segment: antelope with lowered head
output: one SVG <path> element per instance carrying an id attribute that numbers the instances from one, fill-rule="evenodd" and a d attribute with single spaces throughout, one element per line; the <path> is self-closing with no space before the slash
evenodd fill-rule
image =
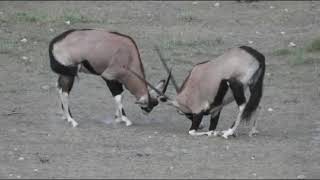
<path id="1" fill-rule="evenodd" d="M 59 75 L 57 85 L 61 102 L 61 106 L 64 114 L 64 118 L 75 127 L 79 124 L 73 118 L 70 111 L 68 100 L 69 94 L 73 86 L 74 80 L 78 72 L 82 72 L 99 76 L 105 81 L 115 100 L 117 107 L 115 115 L 117 122 L 125 122 L 128 127 L 133 123 L 127 117 L 122 104 L 122 99 L 123 85 L 136 98 L 136 102 L 145 113 L 151 112 L 154 107 L 158 105 L 158 100 L 159 94 L 164 94 L 166 90 L 169 81 L 170 75 L 168 76 L 167 81 L 162 80 L 149 92 L 145 79 L 144 68 L 140 58 L 140 54 L 137 46 L 134 40 L 129 36 L 115 32 L 109 32 L 105 30 L 91 29 L 72 29 L 62 33 L 51 40 L 49 47 L 50 64 L 52 71 Z M 135 75 L 139 75 L 138 79 Z"/>
<path id="2" fill-rule="evenodd" d="M 216 128 L 222 108 L 235 100 L 239 108 L 239 112 L 236 119 L 232 125 L 228 130 L 222 131 L 222 137 L 227 138 L 235 133 L 240 121 L 244 120 L 249 122 L 253 113 L 256 111 L 263 93 L 263 83 L 265 71 L 265 57 L 259 51 L 247 46 L 243 46 L 231 49 L 213 60 L 197 64 L 193 67 L 189 74 L 185 79 L 180 88 L 176 85 L 174 77 L 170 79 L 175 88 L 177 94 L 174 99 L 166 97 L 158 98 L 162 101 L 166 101 L 170 105 L 176 107 L 179 113 L 186 115 L 186 117 L 192 121 L 191 126 L 189 130 L 189 134 L 194 136 L 201 135 L 216 136 L 220 134 L 220 132 L 216 131 Z M 211 115 L 209 130 L 208 132 L 197 132 L 198 129 L 204 115 Z M 161 61 L 170 76 L 172 71 L 169 71 L 167 64 L 162 56 L 158 47 L 156 47 L 156 52 L 157 51 Z M 257 120 L 255 119 L 251 130 L 249 134 L 251 136 L 257 132 Z M 248 101 L 246 100 L 245 91 L 249 86 L 250 96 Z"/>

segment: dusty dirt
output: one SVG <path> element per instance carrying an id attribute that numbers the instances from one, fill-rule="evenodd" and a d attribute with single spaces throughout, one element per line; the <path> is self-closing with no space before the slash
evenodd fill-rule
<path id="1" fill-rule="evenodd" d="M 319 37 L 320 29 L 320 2 L 313 1 L 238 3 L 234 1 L 219 2 L 219 6 L 214 2 L 35 2 L 6 2 L 0 1 L 0 107 L 0 178 L 320 178 L 320 132 L 319 53 L 303 54 L 313 59 L 302 63 L 293 63 L 299 54 L 277 56 L 272 52 L 284 48 L 294 51 L 310 43 L 312 39 Z M 111 121 L 115 108 L 111 94 L 102 80 L 92 75 L 81 74 L 71 94 L 71 109 L 75 118 L 80 124 L 78 128 L 71 128 L 70 124 L 61 119 L 59 113 L 60 107 L 55 86 L 57 75 L 50 70 L 47 49 L 49 41 L 55 36 L 69 28 L 102 28 L 118 31 L 132 36 L 138 44 L 146 71 L 147 79 L 154 83 L 166 75 L 153 48 L 153 43 L 160 45 L 165 56 L 169 58 L 178 82 L 182 81 L 193 64 L 213 58 L 230 48 L 242 45 L 250 45 L 265 54 L 267 65 L 264 93 L 258 117 L 260 134 L 252 138 L 248 137 L 249 126 L 242 125 L 238 130 L 238 136 L 227 140 L 220 137 L 191 137 L 187 133 L 191 122 L 166 105 L 160 105 L 148 116 L 143 115 L 140 110 L 134 103 L 132 95 L 126 92 L 124 99 L 125 110 L 135 125 L 126 128 L 124 124 L 116 124 Z M 228 128 L 236 117 L 237 109 L 234 103 L 224 109 L 218 125 L 219 131 Z M 62 14 L 63 12 L 76 12 L 74 18 Z M 174 96 L 173 86 L 169 85 L 168 95 Z M 297 47 L 288 47 L 289 42 L 294 42 Z M 70 25 L 64 22 L 71 18 Z M 84 18 L 76 19 L 80 13 Z M 205 121 L 208 128 L 208 117 Z"/>

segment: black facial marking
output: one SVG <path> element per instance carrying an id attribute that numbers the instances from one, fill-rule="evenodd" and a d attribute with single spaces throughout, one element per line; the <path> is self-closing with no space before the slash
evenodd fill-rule
<path id="1" fill-rule="evenodd" d="M 215 116 L 211 116 L 210 122 L 209 131 L 212 131 L 216 129 L 220 115 L 221 109 Z"/>
<path id="2" fill-rule="evenodd" d="M 230 87 L 232 91 L 233 95 L 238 106 L 239 106 L 245 103 L 246 101 L 245 93 L 243 88 L 243 84 L 239 81 L 235 79 L 232 78 L 227 81 L 230 83 Z"/>
<path id="3" fill-rule="evenodd" d="M 103 78 L 105 81 L 107 85 L 110 90 L 113 97 L 122 93 L 123 91 L 123 87 L 121 83 L 115 80 L 108 80 L 104 78 Z"/>
<path id="4" fill-rule="evenodd" d="M 96 75 L 100 75 L 100 74 L 96 72 L 89 62 L 88 60 L 84 60 L 81 62 L 86 69 L 91 73 Z"/>
<path id="5" fill-rule="evenodd" d="M 62 92 L 67 92 L 68 94 L 71 90 L 73 86 L 74 80 L 74 76 L 70 76 L 60 75 L 58 79 L 58 88 L 61 88 L 62 90 Z"/>

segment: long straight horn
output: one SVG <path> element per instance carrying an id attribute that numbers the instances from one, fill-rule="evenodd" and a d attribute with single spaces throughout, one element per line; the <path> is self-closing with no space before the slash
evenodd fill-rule
<path id="1" fill-rule="evenodd" d="M 166 91 L 170 80 L 171 78 L 171 74 L 172 70 L 171 68 L 168 76 L 165 82 L 164 88 L 163 88 L 162 92 L 164 95 Z"/>
<path id="2" fill-rule="evenodd" d="M 167 99 L 171 99 L 165 95 L 165 94 L 160 91 L 150 83 L 139 75 L 139 74 L 129 68 L 128 70 L 132 73 L 138 78 L 144 82 L 152 89 L 161 96 Z"/>
<path id="3" fill-rule="evenodd" d="M 161 60 L 162 64 L 167 72 L 168 74 L 172 74 L 171 73 L 162 55 L 158 46 L 156 44 L 154 47 L 159 56 L 160 60 Z M 177 94 L 178 92 L 178 87 L 174 77 L 172 75 L 171 79 L 170 79 L 176 91 Z"/>

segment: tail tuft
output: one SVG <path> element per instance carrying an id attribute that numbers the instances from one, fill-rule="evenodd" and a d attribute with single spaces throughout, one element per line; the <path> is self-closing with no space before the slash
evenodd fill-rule
<path id="1" fill-rule="evenodd" d="M 246 46 L 242 46 L 239 48 L 243 49 L 256 58 L 260 65 L 256 73 L 254 73 L 253 78 L 257 81 L 253 81 L 249 86 L 250 92 L 250 96 L 249 101 L 248 101 L 242 114 L 242 119 L 249 121 L 251 118 L 253 112 L 256 111 L 257 108 L 260 102 L 261 98 L 263 94 L 263 83 L 265 71 L 265 58 L 262 54 L 250 47 Z M 256 78 L 254 78 L 255 76 L 259 76 Z"/>

